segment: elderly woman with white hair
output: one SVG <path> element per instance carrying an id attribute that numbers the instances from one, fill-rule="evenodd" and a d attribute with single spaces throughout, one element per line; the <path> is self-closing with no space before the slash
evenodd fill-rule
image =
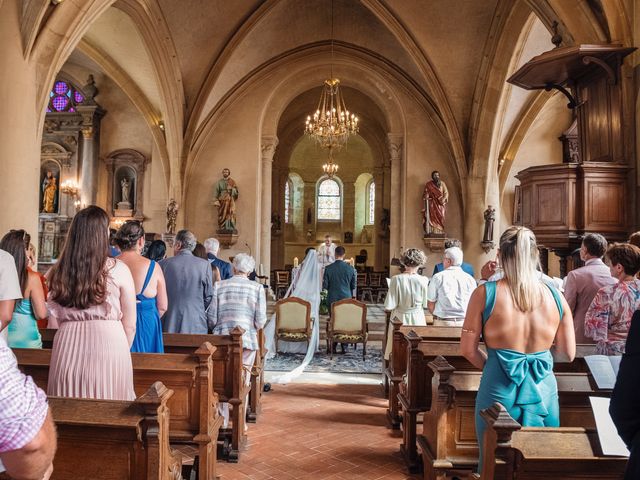
<path id="1" fill-rule="evenodd" d="M 213 289 L 213 297 L 207 313 L 209 322 L 212 327 L 212 333 L 218 335 L 228 335 L 236 327 L 240 327 L 244 330 L 243 339 L 243 363 L 246 367 L 245 376 L 247 386 L 250 381 L 250 376 L 247 372 L 252 368 L 259 348 L 258 337 L 258 330 L 263 328 L 267 320 L 266 311 L 266 296 L 262 285 L 248 279 L 248 275 L 255 270 L 255 260 L 249 255 L 240 253 L 235 256 L 232 263 L 233 275 L 230 279 L 217 282 Z M 228 425 L 228 404 L 224 402 L 221 406 L 221 414 L 225 417 L 224 427 Z"/>
<path id="2" fill-rule="evenodd" d="M 400 261 L 404 268 L 404 272 L 391 278 L 385 302 L 385 310 L 390 311 L 390 318 L 400 320 L 405 325 L 426 325 L 425 312 L 427 305 L 427 291 L 429 283 L 428 278 L 423 276 L 418 273 L 419 268 L 425 265 L 427 257 L 420 249 L 410 248 L 402 253 Z M 387 338 L 387 344 L 385 348 L 385 359 L 389 359 L 392 341 L 392 327 L 390 323 Z"/>

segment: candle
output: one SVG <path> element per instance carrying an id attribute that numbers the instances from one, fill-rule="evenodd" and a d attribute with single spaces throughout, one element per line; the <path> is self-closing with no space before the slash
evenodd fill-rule
<path id="1" fill-rule="evenodd" d="M 351 256 L 350 261 L 351 266 L 355 266 L 354 258 L 352 257 Z"/>
<path id="2" fill-rule="evenodd" d="M 260 264 L 259 267 L 258 271 L 258 275 L 262 277 L 263 275 L 264 277 L 264 269 L 263 264 Z"/>
<path id="3" fill-rule="evenodd" d="M 293 265 L 294 267 L 298 267 L 299 263 L 298 257 L 294 257 L 293 261 Z"/>

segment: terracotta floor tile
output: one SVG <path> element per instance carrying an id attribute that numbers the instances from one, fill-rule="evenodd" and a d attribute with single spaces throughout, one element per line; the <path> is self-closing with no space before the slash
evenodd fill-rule
<path id="1" fill-rule="evenodd" d="M 421 475 L 408 475 L 399 451 L 399 440 L 385 425 L 385 400 L 378 385 L 327 385 L 293 384 L 289 385 L 278 385 L 270 392 L 264 395 L 263 410 L 256 424 L 249 424 L 247 449 L 242 452 L 238 464 L 218 462 L 218 470 L 222 480 L 340 480 L 419 480 Z"/>

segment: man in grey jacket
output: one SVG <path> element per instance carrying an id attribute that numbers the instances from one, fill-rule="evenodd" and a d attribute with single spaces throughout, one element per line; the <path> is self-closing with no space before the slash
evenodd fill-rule
<path id="1" fill-rule="evenodd" d="M 207 334 L 212 327 L 208 325 L 206 311 L 211 301 L 213 292 L 212 268 L 206 260 L 194 256 L 192 252 L 196 244 L 196 236 L 188 230 L 180 230 L 176 235 L 174 245 L 174 257 L 168 258 L 159 262 L 165 278 L 169 308 L 162 317 L 163 331 L 168 333 Z"/>

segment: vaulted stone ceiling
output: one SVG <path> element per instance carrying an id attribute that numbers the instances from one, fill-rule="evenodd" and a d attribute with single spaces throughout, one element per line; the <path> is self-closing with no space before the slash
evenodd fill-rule
<path id="1" fill-rule="evenodd" d="M 166 117 L 167 104 L 163 102 L 157 64 L 162 61 L 175 64 L 179 70 L 179 83 L 171 88 L 182 89 L 184 129 L 195 129 L 231 90 L 257 70 L 283 56 L 330 40 L 331 0 L 242 0 L 233 2 L 192 0 L 119 0 L 88 29 L 79 48 L 90 57 L 96 50 L 113 65 L 123 70 L 161 117 Z M 334 0 L 334 41 L 347 48 L 366 51 L 391 65 L 427 96 L 436 98 L 437 111 L 450 110 L 460 137 L 466 138 L 483 51 L 498 7 L 499 0 L 450 0 L 446 1 L 392 0 L 385 2 L 373 0 Z M 173 46 L 166 59 L 154 58 L 149 46 L 155 35 L 159 37 L 166 34 L 161 40 Z M 129 5 L 139 3 L 150 18 L 149 25 L 140 25 L 140 21 L 128 15 Z M 442 89 L 445 98 L 438 103 L 438 89 Z M 349 79 L 342 80 L 348 87 Z"/>

